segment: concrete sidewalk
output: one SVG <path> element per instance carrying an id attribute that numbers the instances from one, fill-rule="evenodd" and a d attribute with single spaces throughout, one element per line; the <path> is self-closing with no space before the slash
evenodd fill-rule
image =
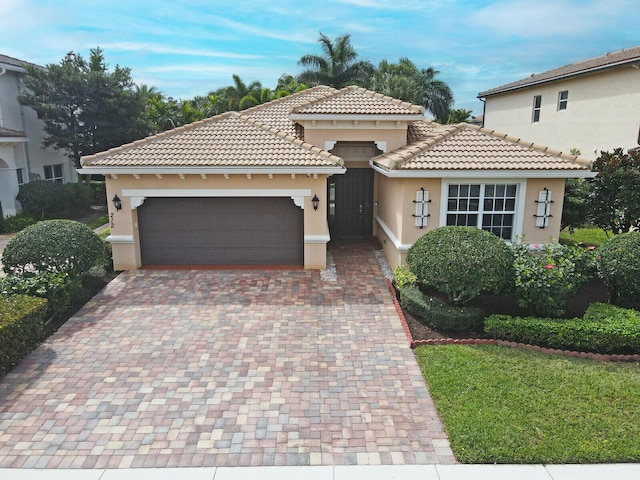
<path id="1" fill-rule="evenodd" d="M 593 465 L 405 465 L 357 466 L 245 467 L 137 469 L 47 470 L 13 469 L 0 469 L 0 477 L 4 480 L 256 480 L 397 480 L 459 480 L 463 479 L 486 480 L 593 480 L 605 478 L 619 480 L 636 480 L 640 478 L 640 464 L 597 464 Z"/>

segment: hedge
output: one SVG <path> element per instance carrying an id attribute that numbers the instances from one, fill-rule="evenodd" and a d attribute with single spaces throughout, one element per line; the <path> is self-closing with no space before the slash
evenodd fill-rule
<path id="1" fill-rule="evenodd" d="M 595 302 L 587 310 L 583 318 L 566 319 L 526 318 L 503 315 L 493 315 L 485 320 L 485 332 L 494 338 L 557 349 L 606 354 L 640 354 L 640 312 Z"/>
<path id="2" fill-rule="evenodd" d="M 0 377 L 3 376 L 22 360 L 28 354 L 35 349 L 44 337 L 44 321 L 47 304 L 47 300 L 23 295 L 0 295 Z"/>
<path id="3" fill-rule="evenodd" d="M 399 289 L 400 300 L 401 306 L 414 316 L 422 320 L 429 326 L 435 330 L 442 331 L 476 331 L 481 329 L 486 314 L 482 308 L 470 307 L 449 306 L 426 298 L 416 285 L 407 285 Z"/>

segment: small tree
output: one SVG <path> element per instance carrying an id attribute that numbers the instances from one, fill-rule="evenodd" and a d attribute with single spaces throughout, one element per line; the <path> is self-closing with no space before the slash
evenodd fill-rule
<path id="1" fill-rule="evenodd" d="M 636 304 L 640 303 L 640 232 L 628 232 L 614 237 L 607 241 L 598 251 L 596 262 L 598 273 L 609 291 L 611 302 L 621 305 Z"/>
<path id="2" fill-rule="evenodd" d="M 415 242 L 408 252 L 407 263 L 420 282 L 433 287 L 446 294 L 450 303 L 456 305 L 464 304 L 484 292 L 498 292 L 507 286 L 512 277 L 513 256 L 505 242 L 493 234 L 473 227 L 447 226 L 430 231 Z"/>
<path id="3" fill-rule="evenodd" d="M 617 148 L 612 153 L 603 151 L 593 164 L 592 170 L 598 173 L 591 183 L 591 190 L 588 201 L 588 209 L 590 218 L 593 224 L 616 234 L 627 232 L 633 227 L 640 227 L 640 151 L 630 151 L 625 153 L 622 148 Z"/>
<path id="4" fill-rule="evenodd" d="M 561 229 L 568 228 L 571 234 L 575 229 L 581 227 L 587 223 L 588 219 L 588 206 L 587 202 L 589 197 L 590 188 L 590 184 L 583 179 L 567 179 L 565 186 L 561 224 Z"/>

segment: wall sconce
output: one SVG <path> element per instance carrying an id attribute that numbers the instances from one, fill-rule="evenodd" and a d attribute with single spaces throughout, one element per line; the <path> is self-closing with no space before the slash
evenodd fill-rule
<path id="1" fill-rule="evenodd" d="M 112 201 L 114 205 L 116 210 L 118 211 L 122 209 L 122 205 L 121 200 L 116 194 L 113 198 Z"/>
<path id="2" fill-rule="evenodd" d="M 319 199 L 315 193 L 314 196 L 312 199 L 312 204 L 315 211 L 317 211 L 319 203 Z"/>

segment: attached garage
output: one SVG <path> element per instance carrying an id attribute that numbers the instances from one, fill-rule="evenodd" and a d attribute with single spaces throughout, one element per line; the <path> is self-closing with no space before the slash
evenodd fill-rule
<path id="1" fill-rule="evenodd" d="M 270 198 L 230 198 L 209 197 L 205 198 L 147 198 L 138 209 L 138 219 L 142 265 L 304 265 L 304 211 L 289 198 L 276 197 Z"/>

